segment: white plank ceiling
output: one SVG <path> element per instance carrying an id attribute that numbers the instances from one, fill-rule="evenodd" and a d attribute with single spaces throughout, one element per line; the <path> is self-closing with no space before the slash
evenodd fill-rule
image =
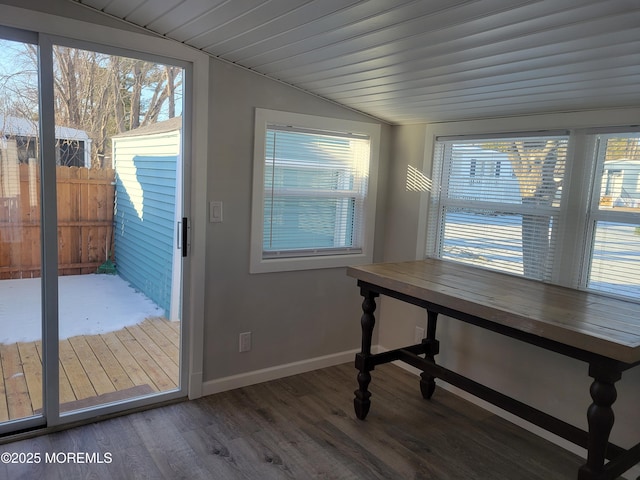
<path id="1" fill-rule="evenodd" d="M 394 124 L 422 123 L 597 108 L 640 106 L 640 0 L 192 0 L 74 0 L 215 56 Z"/>

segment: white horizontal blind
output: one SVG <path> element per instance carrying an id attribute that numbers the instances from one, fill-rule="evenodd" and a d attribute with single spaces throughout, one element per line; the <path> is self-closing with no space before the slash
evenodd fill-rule
<path id="1" fill-rule="evenodd" d="M 362 249 L 364 199 L 366 195 L 370 148 L 368 137 L 346 134 L 340 134 L 267 125 L 264 173 L 264 199 L 263 258 L 361 253 Z"/>
<path id="2" fill-rule="evenodd" d="M 587 288 L 612 294 L 640 298 L 640 133 L 601 134 L 598 138 L 597 166 L 589 219 L 592 242 L 588 263 Z"/>
<path id="3" fill-rule="evenodd" d="M 558 224 L 560 196 L 564 175 L 568 137 L 564 135 L 539 135 L 499 138 L 437 140 L 435 153 L 436 169 L 439 175 L 440 191 L 436 199 L 437 213 L 431 216 L 430 231 L 437 236 L 431 243 L 433 251 L 428 253 L 442 258 L 541 280 L 550 278 L 555 242 L 555 229 Z"/>

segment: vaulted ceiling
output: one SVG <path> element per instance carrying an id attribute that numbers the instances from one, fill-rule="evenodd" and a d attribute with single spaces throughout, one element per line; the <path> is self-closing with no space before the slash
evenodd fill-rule
<path id="1" fill-rule="evenodd" d="M 209 54 L 395 124 L 420 123 L 612 107 L 640 106 L 640 0 L 228 0 L 72 0 L 201 50 Z"/>

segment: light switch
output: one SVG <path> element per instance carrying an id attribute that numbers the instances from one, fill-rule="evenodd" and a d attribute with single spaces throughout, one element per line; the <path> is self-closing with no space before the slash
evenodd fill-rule
<path id="1" fill-rule="evenodd" d="M 223 205 L 222 201 L 210 201 L 210 223 L 221 223 L 223 220 Z"/>

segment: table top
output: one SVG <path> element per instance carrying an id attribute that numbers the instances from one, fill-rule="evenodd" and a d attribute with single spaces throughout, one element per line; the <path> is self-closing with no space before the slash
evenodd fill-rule
<path id="1" fill-rule="evenodd" d="M 356 279 L 457 311 L 471 315 L 583 350 L 627 363 L 640 362 L 640 304 L 607 296 L 549 284 L 510 275 L 437 259 L 428 259 L 417 261 L 373 264 L 347 268 L 347 274 Z"/>

